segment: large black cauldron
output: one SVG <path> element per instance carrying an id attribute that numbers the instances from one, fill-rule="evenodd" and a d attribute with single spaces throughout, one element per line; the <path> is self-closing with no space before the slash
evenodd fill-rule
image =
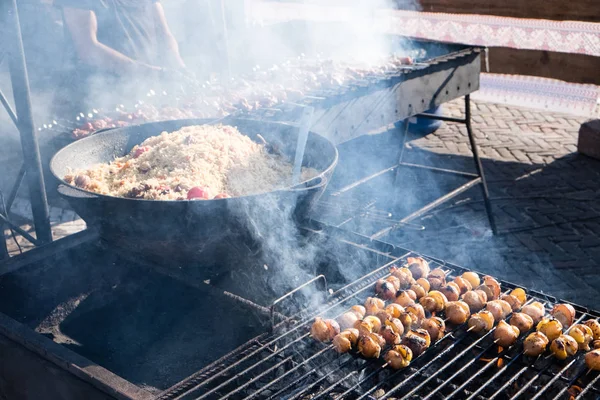
<path id="1" fill-rule="evenodd" d="M 333 143 L 321 136 L 311 132 L 308 137 L 303 166 L 314 168 L 320 172 L 318 176 L 293 187 L 262 194 L 224 199 L 200 201 L 159 201 L 114 197 L 88 192 L 66 183 L 62 178 L 72 170 L 85 169 L 99 163 L 106 163 L 126 154 L 137 144 L 164 131 L 173 131 L 185 126 L 210 123 L 210 120 L 189 119 L 157 122 L 109 130 L 75 142 L 61 149 L 53 158 L 50 165 L 51 171 L 60 182 L 58 190 L 89 226 L 99 226 L 102 238 L 114 244 L 124 246 L 129 250 L 138 250 L 154 255 L 163 255 L 165 259 L 172 260 L 197 256 L 217 247 L 223 251 L 232 245 L 256 246 L 271 223 L 285 223 L 289 220 L 297 223 L 307 219 L 310 211 L 325 189 L 338 160 L 338 153 Z M 292 161 L 298 134 L 298 128 L 287 124 L 241 119 L 231 119 L 220 122 L 235 126 L 254 141 L 258 141 L 257 134 L 263 136 L 269 144 L 277 148 Z"/>

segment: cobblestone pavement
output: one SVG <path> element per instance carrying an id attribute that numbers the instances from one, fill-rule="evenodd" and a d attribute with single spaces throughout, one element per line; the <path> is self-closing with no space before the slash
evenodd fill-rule
<path id="1" fill-rule="evenodd" d="M 471 268 L 495 275 L 500 278 L 582 304 L 600 309 L 600 162 L 577 154 L 576 149 L 578 130 L 583 118 L 486 103 L 474 102 L 473 107 L 473 125 L 482 157 L 490 191 L 493 198 L 493 209 L 501 234 L 492 236 L 487 222 L 479 188 L 474 188 L 414 222 L 425 227 L 423 231 L 407 229 L 395 231 L 381 239 Z M 404 160 L 442 167 L 473 171 L 473 164 L 464 125 L 446 124 L 433 134 L 420 138 L 409 138 Z M 82 229 L 86 226 L 71 211 L 53 207 L 51 211 L 55 239 Z M 428 183 L 427 191 L 431 191 L 432 180 L 408 174 L 400 181 L 413 192 L 419 191 L 418 184 Z M 440 194 L 466 181 L 460 179 L 444 177 L 434 185 Z M 463 103 L 458 101 L 447 105 L 445 112 L 453 116 L 461 116 Z M 14 207 L 17 214 L 28 215 L 27 203 L 19 200 Z M 388 142 L 382 146 L 392 154 L 397 153 Z M 392 195 L 406 205 L 406 195 Z M 8 247 L 14 253 L 19 251 L 11 240 Z M 369 170 L 365 163 L 358 168 Z M 413 201 L 411 207 L 418 208 Z"/>
<path id="2" fill-rule="evenodd" d="M 502 234 L 491 237 L 479 188 L 474 188 L 416 222 L 426 226 L 426 230 L 417 232 L 408 230 L 395 232 L 383 239 L 472 268 L 494 274 L 498 277 L 566 299 L 600 309 L 600 162 L 576 153 L 578 130 L 584 118 L 574 117 L 486 103 L 474 103 L 473 124 L 493 202 L 493 213 Z M 407 145 L 408 160 L 473 172 L 473 163 L 465 127 L 455 124 L 447 124 L 432 135 L 412 140 Z M 446 109 L 446 113 L 455 116 L 462 116 L 461 103 L 453 102 Z"/>

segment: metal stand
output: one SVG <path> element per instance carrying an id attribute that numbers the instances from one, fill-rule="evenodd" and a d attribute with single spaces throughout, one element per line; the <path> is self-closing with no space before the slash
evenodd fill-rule
<path id="1" fill-rule="evenodd" d="M 29 85 L 16 0 L 7 0 L 2 2 L 0 10 L 2 16 L 4 30 L 3 31 L 8 50 L 9 67 L 16 111 L 12 110 L 5 96 L 0 91 L 0 101 L 19 130 L 24 162 L 14 187 L 11 191 L 9 202 L 6 206 L 6 215 L 0 215 L 0 226 L 6 223 L 35 245 L 51 243 L 52 238 L 46 194 L 38 143 L 33 122 Z M 19 230 L 17 226 L 8 220 L 8 213 L 24 176 L 27 180 L 35 228 L 37 238 L 33 238 L 25 232 Z M 7 257 L 6 246 L 0 246 L 0 259 Z"/>
<path id="2" fill-rule="evenodd" d="M 404 133 L 397 167 L 404 167 L 424 169 L 434 172 L 456 175 L 471 178 L 471 180 L 463 185 L 428 204 L 400 220 L 399 224 L 405 224 L 419 217 L 442 204 L 450 200 L 476 185 L 481 185 L 482 192 L 487 215 L 493 234 L 497 234 L 497 229 L 491 207 L 487 185 L 482 165 L 473 133 L 471 122 L 471 118 L 470 95 L 465 95 L 465 119 L 427 114 L 419 114 L 418 117 L 456 123 L 461 123 L 466 125 L 470 144 L 473 155 L 473 159 L 477 173 L 476 174 L 459 171 L 403 162 L 403 158 L 408 129 L 408 119 L 404 124 Z M 378 232 L 370 238 L 376 239 L 391 231 L 393 227 Z M 400 168 L 396 168 L 396 174 L 395 179 L 397 179 Z"/>

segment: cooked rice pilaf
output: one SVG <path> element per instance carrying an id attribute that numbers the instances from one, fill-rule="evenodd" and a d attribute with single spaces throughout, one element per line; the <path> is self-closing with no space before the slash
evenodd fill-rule
<path id="1" fill-rule="evenodd" d="M 66 182 L 96 193 L 120 197 L 160 200 L 209 199 L 257 194 L 291 185 L 292 165 L 280 155 L 271 154 L 265 145 L 254 142 L 247 136 L 240 133 L 236 127 L 219 125 L 187 126 L 172 133 L 163 132 L 159 135 L 147 139 L 132 149 L 130 153 L 111 162 L 97 165 L 89 169 L 74 171 L 64 177 Z M 309 179 L 317 174 L 316 170 L 303 167 L 302 180 Z"/>

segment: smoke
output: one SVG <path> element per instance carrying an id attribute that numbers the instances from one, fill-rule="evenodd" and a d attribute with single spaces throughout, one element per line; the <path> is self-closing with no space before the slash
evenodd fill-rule
<path id="1" fill-rule="evenodd" d="M 300 195 L 281 193 L 270 193 L 248 198 L 229 209 L 230 215 L 259 247 L 261 252 L 264 269 L 257 277 L 248 277 L 255 286 L 254 291 L 269 292 L 275 297 L 279 297 L 308 281 L 316 275 L 316 263 L 319 258 L 320 249 L 318 241 L 306 240 L 296 221 L 297 203 Z M 310 287 L 306 294 L 308 302 L 315 293 L 316 287 Z"/>
<path id="2" fill-rule="evenodd" d="M 410 49 L 409 42 L 385 37 L 389 10 L 399 7 L 393 0 L 343 2 L 333 6 L 322 6 L 313 1 L 293 2 L 251 2 L 244 14 L 242 4 L 228 4 L 225 12 L 218 7 L 219 1 L 205 2 L 193 0 L 177 4 L 164 2 L 168 21 L 180 44 L 182 54 L 188 65 L 202 81 L 215 73 L 222 76 L 228 74 L 229 68 L 234 75 L 277 68 L 287 61 L 302 58 L 314 60 L 350 61 L 358 63 L 376 65 L 394 52 Z M 245 224 L 255 241 L 259 242 L 268 260 L 267 265 L 274 270 L 268 285 L 274 288 L 292 288 L 312 278 L 322 257 L 318 243 L 303 242 L 295 217 L 293 202 L 282 205 L 275 197 L 265 196 L 263 201 L 232 211 Z M 173 102 L 173 94 L 184 95 L 185 88 L 158 82 L 154 77 L 139 76 L 133 81 L 110 80 L 103 74 L 90 79 L 89 90 L 93 95 L 87 97 L 88 103 L 70 104 L 72 115 L 99 110 L 112 111 L 121 104 L 130 109 L 135 102 Z M 280 84 L 289 83 L 287 72 L 283 71 L 273 78 Z M 418 9 L 415 3 L 402 4 L 403 9 Z M 53 107 L 58 102 L 44 102 L 44 106 Z M 227 21 L 227 30 L 222 29 L 222 21 Z M 212 6 L 203 8 L 208 2 Z M 357 275 L 346 271 L 351 276 Z"/>

